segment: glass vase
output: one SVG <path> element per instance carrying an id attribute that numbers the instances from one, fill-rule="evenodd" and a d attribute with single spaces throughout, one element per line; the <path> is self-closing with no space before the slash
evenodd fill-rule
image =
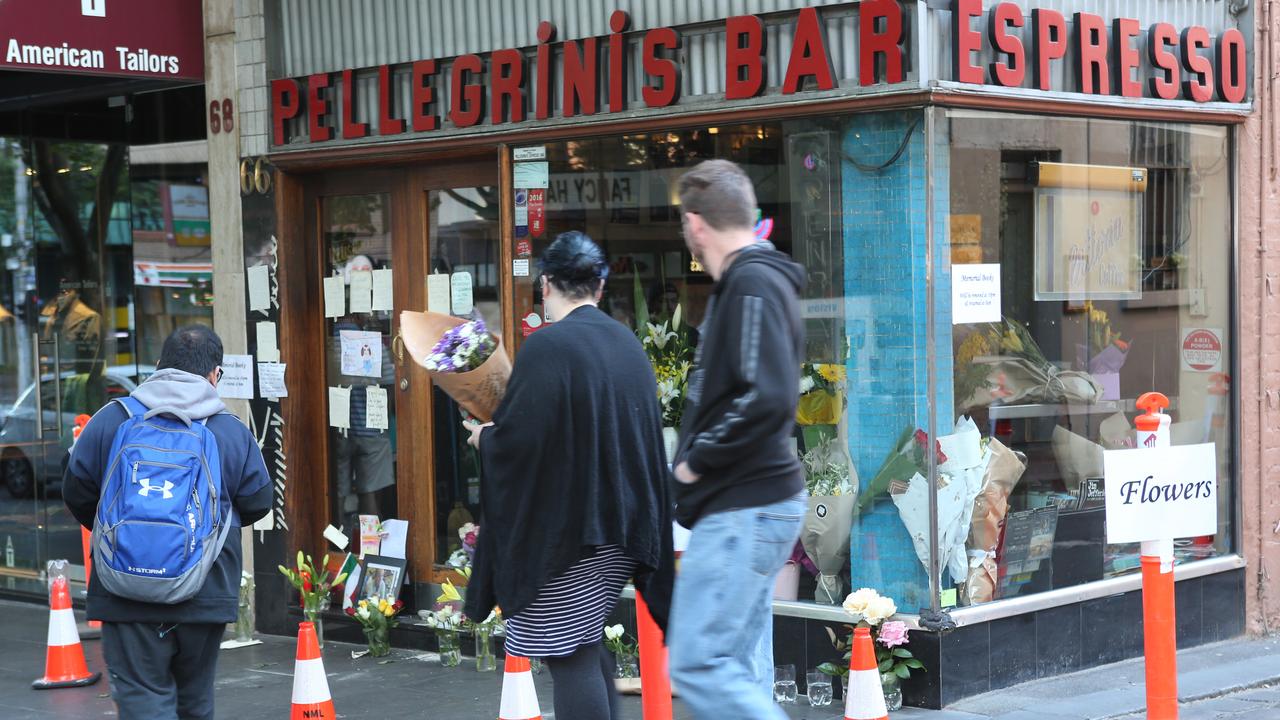
<path id="1" fill-rule="evenodd" d="M 252 601 L 243 598 L 239 604 L 237 619 L 235 625 L 235 641 L 242 643 L 251 642 L 253 639 L 254 627 L 254 615 Z"/>
<path id="2" fill-rule="evenodd" d="M 439 651 L 442 666 L 447 667 L 456 667 L 460 665 L 461 659 L 461 655 L 458 634 L 456 630 L 437 630 L 437 635 Z"/>
<path id="3" fill-rule="evenodd" d="M 496 670 L 496 661 L 492 631 L 487 628 L 477 627 L 474 632 L 475 646 L 476 670 L 480 672 L 492 672 Z"/>
<path id="4" fill-rule="evenodd" d="M 385 625 L 381 627 L 366 627 L 363 631 L 366 637 L 370 656 L 375 657 L 382 657 L 386 656 L 390 653 L 389 632 L 390 628 Z"/>
<path id="5" fill-rule="evenodd" d="M 639 677 L 636 656 L 629 654 L 615 653 L 616 677 L 622 679 Z"/>
<path id="6" fill-rule="evenodd" d="M 899 678 L 895 675 L 891 674 L 887 677 L 882 676 L 882 686 L 886 707 L 888 711 L 894 711 L 901 710 L 903 703 L 903 697 Z"/>
<path id="7" fill-rule="evenodd" d="M 316 634 L 319 648 L 324 648 L 323 615 L 329 608 L 330 600 L 328 595 L 320 596 L 304 596 L 303 612 L 305 619 L 313 624 Z"/>

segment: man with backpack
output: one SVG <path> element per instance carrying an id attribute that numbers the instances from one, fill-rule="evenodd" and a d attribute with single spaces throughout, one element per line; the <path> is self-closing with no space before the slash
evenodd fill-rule
<path id="1" fill-rule="evenodd" d="M 64 500 L 77 521 L 92 530 L 93 571 L 88 592 L 88 618 L 103 621 L 102 641 L 112 692 L 121 720 L 211 719 L 217 654 L 226 624 L 236 619 L 242 563 L 239 529 L 265 516 L 270 510 L 273 491 L 263 458 L 252 434 L 224 405 L 217 393 L 224 347 L 212 329 L 198 324 L 179 328 L 165 340 L 156 372 L 128 397 L 108 403 L 94 415 L 77 440 L 64 479 Z"/>

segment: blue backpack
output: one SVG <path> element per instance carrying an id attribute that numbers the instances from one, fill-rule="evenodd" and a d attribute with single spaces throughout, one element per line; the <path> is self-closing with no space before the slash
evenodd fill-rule
<path id="1" fill-rule="evenodd" d="M 177 409 L 162 407 L 150 409 L 132 397 L 117 400 L 129 417 L 115 433 L 97 510 L 92 537 L 94 571 L 108 592 L 124 598 L 147 602 L 170 604 L 184 601 L 198 594 L 224 545 L 232 523 L 221 507 L 222 484 L 220 460 L 216 439 L 204 420 L 193 422 Z"/>

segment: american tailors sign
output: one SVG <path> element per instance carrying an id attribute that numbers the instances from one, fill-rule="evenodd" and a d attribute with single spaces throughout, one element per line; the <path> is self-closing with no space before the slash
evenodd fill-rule
<path id="1" fill-rule="evenodd" d="M 204 80 L 204 41 L 202 7 L 200 0 L 0 0 L 0 69 L 196 81 Z"/>
<path id="2" fill-rule="evenodd" d="M 537 47 L 500 49 L 484 53 L 276 79 L 271 82 L 272 142 L 277 146 L 299 141 L 311 143 L 478 127 L 666 108 L 682 104 L 682 65 L 690 61 L 682 51 L 682 28 L 666 27 L 628 34 L 630 16 L 621 9 L 612 13 L 607 36 L 557 41 L 553 22 L 540 22 Z M 1135 20 L 1077 12 L 1069 18 L 1052 10 L 1032 10 L 1028 18 L 1015 2 L 998 3 L 983 13 L 981 0 L 951 0 L 952 32 L 935 40 L 953 45 L 951 73 L 954 83 L 1128 98 L 1240 103 L 1246 99 L 1249 79 L 1245 38 L 1239 30 L 1229 29 L 1213 37 L 1204 27 L 1178 27 L 1158 22 L 1144 28 Z M 793 43 L 780 77 L 766 77 L 766 22 L 758 15 L 739 15 L 722 20 L 724 101 L 741 101 L 771 92 L 783 96 L 838 88 L 822 10 L 806 7 L 782 22 Z M 914 62 L 912 14 L 898 0 L 862 0 L 854 11 L 858 20 L 851 35 L 837 40 L 858 61 L 857 77 L 844 81 L 847 89 L 902 89 Z M 638 42 L 641 86 L 638 103 L 628 108 L 626 83 L 633 74 L 631 54 Z M 357 87 L 377 93 L 376 104 L 356 101 Z M 409 102 L 393 97 L 407 73 Z M 1053 80 L 1069 62 L 1067 87 L 1055 87 Z M 377 108 L 375 117 L 356 117 L 360 107 Z M 358 84 L 357 76 L 371 79 L 376 72 L 376 83 Z"/>

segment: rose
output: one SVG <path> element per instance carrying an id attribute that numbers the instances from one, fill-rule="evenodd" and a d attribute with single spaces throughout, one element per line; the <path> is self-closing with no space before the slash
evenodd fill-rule
<path id="1" fill-rule="evenodd" d="M 604 628 L 604 634 L 608 640 L 616 640 L 622 637 L 624 633 L 624 627 L 620 624 L 616 624 L 612 626 L 608 626 Z"/>
<path id="2" fill-rule="evenodd" d="M 905 623 L 900 621 L 891 621 L 883 623 L 878 633 L 877 640 L 886 647 L 892 648 L 904 645 L 908 642 L 908 631 Z"/>
<path id="3" fill-rule="evenodd" d="M 464 539 L 464 543 L 468 546 L 474 546 L 477 541 L 477 536 L 475 532 L 467 534 Z"/>
<path id="4" fill-rule="evenodd" d="M 867 622 L 872 625 L 876 625 L 893 616 L 897 610 L 896 605 L 892 599 L 880 596 L 868 603 L 864 616 Z"/>
<path id="5" fill-rule="evenodd" d="M 301 576 L 303 583 L 303 590 L 307 592 L 312 592 L 313 586 L 310 573 L 305 570 L 301 572 Z"/>
<path id="6" fill-rule="evenodd" d="M 844 609 L 849 615 L 861 616 L 865 615 L 868 605 L 874 600 L 880 597 L 875 590 L 868 588 L 861 588 L 847 596 L 843 604 Z"/>
<path id="7" fill-rule="evenodd" d="M 356 607 L 349 607 L 344 610 L 346 614 L 351 617 L 356 617 Z"/>

